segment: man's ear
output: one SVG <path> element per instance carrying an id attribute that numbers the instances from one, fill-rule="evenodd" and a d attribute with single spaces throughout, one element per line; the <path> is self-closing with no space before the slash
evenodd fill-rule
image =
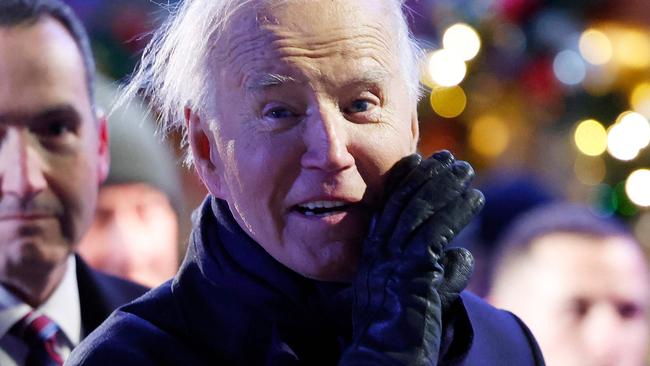
<path id="1" fill-rule="evenodd" d="M 419 123 L 418 118 L 417 107 L 415 107 L 412 113 L 411 122 L 412 143 L 411 150 L 414 154 L 417 150 L 417 146 L 419 141 Z"/>
<path id="2" fill-rule="evenodd" d="M 108 175 L 110 167 L 110 159 L 109 136 L 109 132 L 107 118 L 103 112 L 99 112 L 97 117 L 98 127 L 98 160 L 97 164 L 98 180 L 99 184 L 103 183 L 106 179 Z"/>
<path id="3" fill-rule="evenodd" d="M 201 118 L 198 114 L 193 112 L 190 107 L 185 107 L 184 112 L 185 121 L 188 134 L 189 143 L 191 150 L 196 171 L 200 178 L 212 196 L 219 198 L 225 199 L 224 185 L 222 181 L 220 162 L 214 160 L 219 160 L 217 151 L 213 151 L 216 147 L 214 135 L 210 128 L 208 123 Z"/>

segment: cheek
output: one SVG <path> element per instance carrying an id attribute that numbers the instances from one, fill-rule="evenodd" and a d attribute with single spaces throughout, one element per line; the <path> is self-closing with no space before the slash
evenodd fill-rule
<path id="1" fill-rule="evenodd" d="M 61 224 L 63 235 L 72 242 L 77 242 L 90 225 L 94 216 L 94 208 L 96 207 L 98 191 L 97 168 L 96 161 L 79 152 L 78 155 L 52 160 L 49 182 L 50 188 L 64 210 L 64 220 Z"/>
<path id="2" fill-rule="evenodd" d="M 227 173 L 226 178 L 230 194 L 230 204 L 235 206 L 244 220 L 249 221 L 259 221 L 257 228 L 268 224 L 268 216 L 273 217 L 276 223 L 282 219 L 284 201 L 292 187 L 300 171 L 300 163 L 299 142 L 290 136 L 268 137 L 258 138 L 250 137 L 231 142 L 232 147 L 229 151 Z"/>
<path id="3" fill-rule="evenodd" d="M 370 127 L 365 130 L 358 130 L 354 137 L 355 143 L 351 145 L 351 152 L 355 157 L 355 161 L 358 170 L 368 187 L 369 194 L 376 195 L 380 195 L 388 171 L 402 158 L 412 153 L 412 140 L 409 129 L 395 129 L 392 127 Z"/>

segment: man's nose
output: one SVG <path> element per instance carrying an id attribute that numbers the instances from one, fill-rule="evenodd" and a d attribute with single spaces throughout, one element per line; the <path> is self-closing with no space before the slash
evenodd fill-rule
<path id="1" fill-rule="evenodd" d="M 29 132 L 24 129 L 14 128 L 9 128 L 0 147 L 0 182 L 3 195 L 13 195 L 23 200 L 27 200 L 37 195 L 46 188 L 47 184 L 43 171 L 43 163 L 40 156 L 33 146 L 31 146 Z"/>
<path id="2" fill-rule="evenodd" d="M 616 309 L 612 306 L 608 304 L 598 304 L 593 306 L 585 321 L 585 325 L 583 329 L 583 339 L 586 350 L 594 359 L 603 360 L 610 360 L 617 352 L 621 352 L 618 342 L 622 328 L 621 320 Z"/>
<path id="3" fill-rule="evenodd" d="M 301 159 L 301 163 L 304 168 L 315 169 L 319 169 L 328 172 L 334 172 L 346 169 L 354 165 L 354 158 L 349 150 L 348 122 L 335 107 L 321 107 L 307 119 L 303 138 L 306 146 L 306 150 Z"/>

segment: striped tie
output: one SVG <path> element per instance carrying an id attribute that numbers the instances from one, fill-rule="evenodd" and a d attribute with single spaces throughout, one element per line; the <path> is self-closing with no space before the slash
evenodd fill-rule
<path id="1" fill-rule="evenodd" d="M 50 319 L 44 315 L 36 316 L 31 311 L 26 315 L 13 326 L 10 331 L 11 334 L 20 338 L 26 343 L 29 349 L 25 362 L 25 366 L 59 366 L 63 365 L 63 361 L 62 357 L 56 350 L 56 336 L 59 331 L 59 327 Z"/>

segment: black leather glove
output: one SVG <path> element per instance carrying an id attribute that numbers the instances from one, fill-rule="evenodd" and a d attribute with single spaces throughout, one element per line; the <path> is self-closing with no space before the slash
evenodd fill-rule
<path id="1" fill-rule="evenodd" d="M 449 152 L 440 152 L 423 161 L 417 154 L 402 159 L 392 170 L 386 185 L 388 195 L 383 208 L 374 218 L 364 245 L 358 272 L 353 283 L 354 294 L 353 315 L 353 342 L 341 358 L 340 365 L 437 365 L 440 345 L 443 306 L 451 304 L 466 285 L 472 266 L 471 256 L 465 251 L 456 251 L 445 257 L 445 246 L 469 221 L 485 202 L 481 193 L 468 187 L 473 177 L 473 171 L 467 163 L 455 160 Z"/>

